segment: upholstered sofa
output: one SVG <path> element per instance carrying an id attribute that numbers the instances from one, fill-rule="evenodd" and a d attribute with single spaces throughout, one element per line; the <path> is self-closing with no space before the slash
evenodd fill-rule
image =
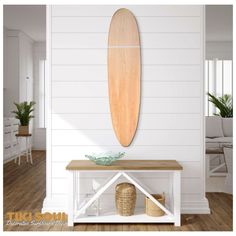
<path id="1" fill-rule="evenodd" d="M 219 116 L 207 116 L 206 118 L 205 116 L 206 122 L 206 140 L 205 138 L 206 144 L 206 149 L 209 148 L 219 148 L 224 146 L 225 145 L 232 145 L 233 143 L 233 118 L 223 118 Z"/>

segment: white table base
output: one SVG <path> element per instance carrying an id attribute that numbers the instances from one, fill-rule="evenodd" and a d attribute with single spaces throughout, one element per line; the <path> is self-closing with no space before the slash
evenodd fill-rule
<path id="1" fill-rule="evenodd" d="M 112 175 L 97 191 L 90 199 L 86 201 L 81 203 L 79 197 L 78 178 L 80 172 L 93 172 L 91 171 L 85 171 L 69 170 L 68 173 L 68 226 L 73 226 L 74 223 L 139 223 L 174 223 L 176 227 L 181 225 L 181 216 L 180 212 L 181 206 L 181 171 L 171 170 L 157 170 L 149 171 L 135 170 L 118 171 L 114 170 L 105 172 L 110 172 Z M 123 176 L 145 195 L 149 198 L 166 213 L 164 216 L 158 217 L 152 217 L 145 214 L 145 210 L 143 208 L 141 211 L 137 209 L 136 213 L 134 215 L 127 217 L 121 216 L 113 212 L 107 212 L 103 213 L 99 216 L 86 216 L 84 213 L 87 208 L 95 201 L 114 183 L 118 180 L 122 176 Z M 148 187 L 144 185 L 132 175 L 132 172 L 165 172 L 170 173 L 170 182 L 171 184 L 169 193 L 170 197 L 170 202 L 168 208 L 159 203 L 151 194 L 153 193 Z M 99 172 L 104 172 L 104 171 L 99 170 Z"/>

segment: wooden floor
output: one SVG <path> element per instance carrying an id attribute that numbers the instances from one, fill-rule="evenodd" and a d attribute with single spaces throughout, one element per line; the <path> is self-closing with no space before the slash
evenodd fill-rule
<path id="1" fill-rule="evenodd" d="M 174 227 L 173 224 L 77 224 L 73 227 L 67 227 L 67 225 L 50 225 L 28 226 L 13 226 L 6 225 L 6 220 L 4 223 L 4 231 L 232 231 L 232 218 L 233 200 L 232 195 L 221 193 L 208 193 L 207 196 L 211 210 L 211 215 L 182 215 L 182 227 Z M 45 152 L 39 151 L 33 151 L 33 160 L 34 162 L 33 166 L 23 160 L 20 166 L 16 165 L 13 161 L 9 162 L 4 165 L 4 216 L 6 212 L 25 211 L 29 211 L 33 212 L 40 211 L 45 197 L 45 175 L 46 169 Z"/>

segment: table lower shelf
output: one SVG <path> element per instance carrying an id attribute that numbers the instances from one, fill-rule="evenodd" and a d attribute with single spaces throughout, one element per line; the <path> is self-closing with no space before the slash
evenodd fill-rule
<path id="1" fill-rule="evenodd" d="M 75 216 L 74 221 L 74 223 L 174 223 L 175 221 L 174 217 L 166 215 L 158 217 L 153 217 L 149 216 L 144 213 L 144 209 L 139 209 L 131 216 L 121 216 L 116 213 L 117 212 L 111 211 L 105 211 L 101 212 L 99 216 L 88 216 L 83 214 L 79 216 Z"/>

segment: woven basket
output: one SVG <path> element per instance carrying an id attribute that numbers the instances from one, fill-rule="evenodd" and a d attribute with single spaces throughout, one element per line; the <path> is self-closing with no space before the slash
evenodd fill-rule
<path id="1" fill-rule="evenodd" d="M 145 199 L 146 210 L 146 214 L 150 216 L 156 217 L 158 216 L 162 216 L 166 213 L 163 210 L 154 203 L 147 197 Z M 159 202 L 163 205 L 165 205 L 165 197 L 164 192 L 162 195 L 158 194 L 152 194 L 153 197 Z"/>
<path id="2" fill-rule="evenodd" d="M 115 196 L 117 213 L 122 216 L 130 216 L 134 214 L 134 212 L 136 201 L 136 189 L 134 185 L 129 183 L 127 183 L 123 182 L 125 183 L 121 183 L 116 186 L 116 192 Z"/>

